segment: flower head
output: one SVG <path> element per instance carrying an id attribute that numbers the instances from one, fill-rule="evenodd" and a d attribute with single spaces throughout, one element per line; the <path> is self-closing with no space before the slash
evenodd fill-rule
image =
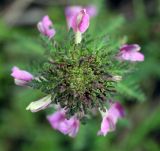
<path id="1" fill-rule="evenodd" d="M 124 45 L 120 48 L 120 51 L 117 57 L 118 57 L 119 60 L 126 60 L 135 62 L 136 61 L 144 61 L 144 56 L 143 54 L 139 52 L 141 48 L 140 47 L 139 45 L 135 44 L 129 44 L 131 45 L 126 44 Z"/>
<path id="2" fill-rule="evenodd" d="M 102 115 L 103 119 L 101 125 L 101 129 L 98 131 L 98 135 L 103 135 L 103 136 L 107 135 L 107 133 L 112 131 L 115 130 L 116 124 L 119 118 L 123 117 L 124 115 L 124 110 L 120 103 L 116 102 L 117 103 L 112 104 L 110 108 L 108 108 L 110 109 L 105 111 L 107 112 L 102 112 Z"/>
<path id="3" fill-rule="evenodd" d="M 20 86 L 24 86 L 29 82 L 33 80 L 33 75 L 28 72 L 24 70 L 22 70 L 15 66 L 15 67 L 12 68 L 12 71 L 11 76 L 14 77 L 15 84 Z"/>
<path id="4" fill-rule="evenodd" d="M 45 36 L 46 36 L 50 38 L 52 38 L 55 34 L 56 33 L 54 28 L 52 28 L 53 25 L 51 20 L 50 20 L 49 16 L 44 16 L 41 21 L 37 24 L 38 30 Z"/>
<path id="5" fill-rule="evenodd" d="M 52 102 L 51 97 L 51 95 L 47 95 L 49 96 L 44 97 L 41 99 L 37 101 L 32 102 L 27 106 L 26 110 L 30 110 L 32 112 L 38 112 L 38 111 L 46 109 L 51 103 Z"/>
<path id="6" fill-rule="evenodd" d="M 78 132 L 80 123 L 78 119 L 77 120 L 76 116 L 73 116 L 69 119 L 67 119 L 65 113 L 67 112 L 63 109 L 60 109 L 51 115 L 47 116 L 47 118 L 52 127 L 53 128 L 57 130 L 66 135 L 68 134 L 71 137 L 75 137 Z"/>

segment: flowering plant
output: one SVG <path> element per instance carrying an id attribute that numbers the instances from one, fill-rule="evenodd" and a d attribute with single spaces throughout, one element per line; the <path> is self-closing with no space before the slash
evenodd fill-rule
<path id="1" fill-rule="evenodd" d="M 48 53 L 43 62 L 43 66 L 38 70 L 36 75 L 33 75 L 26 71 L 22 70 L 17 67 L 13 67 L 11 76 L 13 76 L 17 85 L 30 87 L 41 90 L 46 96 L 40 100 L 30 103 L 26 109 L 32 112 L 36 112 L 53 106 L 57 111 L 47 117 L 48 120 L 53 128 L 74 138 L 79 130 L 80 122 L 84 123 L 89 116 L 94 111 L 100 111 L 103 119 L 101 125 L 98 135 L 105 135 L 109 132 L 114 130 L 118 119 L 124 116 L 124 110 L 122 106 L 118 101 L 114 101 L 114 98 L 120 93 L 121 83 L 126 75 L 133 71 L 133 65 L 135 62 L 144 60 L 143 54 L 139 52 L 140 46 L 136 44 L 125 44 L 122 40 L 113 38 L 113 39 L 105 35 L 101 37 L 92 37 L 87 33 L 90 23 L 90 16 L 87 10 L 80 7 L 68 8 L 67 13 L 70 11 L 72 14 L 66 15 L 69 31 L 61 41 L 56 40 L 56 31 L 53 26 L 52 22 L 48 16 L 44 16 L 42 20 L 38 24 L 38 29 L 41 34 L 41 38 Z"/>

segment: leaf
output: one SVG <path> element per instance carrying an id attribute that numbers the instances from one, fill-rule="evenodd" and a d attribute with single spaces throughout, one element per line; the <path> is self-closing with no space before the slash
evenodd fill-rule
<path id="1" fill-rule="evenodd" d="M 145 100 L 145 96 L 139 87 L 139 86 L 136 82 L 132 81 L 128 81 L 130 80 L 126 81 L 125 81 L 118 83 L 116 87 L 118 92 L 119 93 L 129 99 L 135 99 L 139 101 L 143 101 Z"/>

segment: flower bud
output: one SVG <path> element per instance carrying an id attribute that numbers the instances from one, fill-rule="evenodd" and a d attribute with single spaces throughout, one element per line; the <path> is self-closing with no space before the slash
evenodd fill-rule
<path id="1" fill-rule="evenodd" d="M 24 70 L 22 70 L 17 67 L 13 67 L 12 70 L 11 76 L 14 77 L 15 84 L 20 86 L 24 86 L 29 82 L 33 80 L 33 75 L 28 72 Z"/>
<path id="2" fill-rule="evenodd" d="M 81 42 L 82 38 L 82 33 L 83 33 L 88 29 L 89 25 L 89 15 L 87 14 L 85 9 L 83 9 L 75 16 L 74 17 L 72 21 L 71 27 L 72 27 L 75 33 L 75 43 L 77 44 Z"/>
<path id="3" fill-rule="evenodd" d="M 38 111 L 46 109 L 50 104 L 52 102 L 51 97 L 51 95 L 47 95 L 49 96 L 44 97 L 41 99 L 37 101 L 33 102 L 32 102 L 27 106 L 26 110 L 30 110 L 32 112 L 38 112 Z"/>
<path id="4" fill-rule="evenodd" d="M 89 16 L 86 11 L 87 10 L 83 9 L 74 17 L 71 27 L 73 28 L 74 32 L 78 32 L 79 31 L 81 33 L 83 33 L 88 29 L 89 25 Z"/>
<path id="5" fill-rule="evenodd" d="M 122 76 L 121 76 L 116 75 L 112 77 L 112 80 L 115 81 L 121 81 L 122 80 Z"/>
<path id="6" fill-rule="evenodd" d="M 50 37 L 48 38 L 52 38 L 55 34 L 56 33 L 54 28 L 51 27 L 53 26 L 52 22 L 48 16 L 44 16 L 41 21 L 37 24 L 38 29 L 41 33 L 42 34 L 45 36 Z"/>

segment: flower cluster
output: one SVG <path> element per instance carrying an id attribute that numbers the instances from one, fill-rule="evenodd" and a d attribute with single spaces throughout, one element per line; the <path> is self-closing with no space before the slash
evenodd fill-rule
<path id="1" fill-rule="evenodd" d="M 96 43 L 96 46 L 100 44 L 94 38 L 87 40 L 85 37 L 85 33 L 89 27 L 90 19 L 98 13 L 95 7 L 89 6 L 84 8 L 79 6 L 66 7 L 66 16 L 68 28 L 72 28 L 72 32 L 74 36 L 74 43 L 69 31 L 65 44 L 55 40 L 55 36 L 56 31 L 53 26 L 52 22 L 48 16 L 44 16 L 37 26 L 42 38 L 45 42 L 53 47 L 50 49 L 50 53 L 44 65 L 38 75 L 35 76 L 26 71 L 22 70 L 17 67 L 13 67 L 11 76 L 15 79 L 15 84 L 22 86 L 29 86 L 35 89 L 39 89 L 47 95 L 45 97 L 37 101 L 30 103 L 26 109 L 35 112 L 49 108 L 54 108 L 55 112 L 52 114 L 47 116 L 47 118 L 52 127 L 66 135 L 73 137 L 75 137 L 78 132 L 80 126 L 80 122 L 82 121 L 94 110 L 100 111 L 102 118 L 101 127 L 97 134 L 105 136 L 109 132 L 115 130 L 117 121 L 124 116 L 124 110 L 121 104 L 117 101 L 110 101 L 117 92 L 116 86 L 123 79 L 123 75 L 127 72 L 126 65 L 129 69 L 129 66 L 132 62 L 143 61 L 144 57 L 142 53 L 139 52 L 140 48 L 139 44 L 123 44 L 118 48 L 109 48 L 110 44 L 109 41 L 105 41 L 100 48 L 95 47 L 91 44 Z M 103 37 L 100 41 L 103 41 Z M 82 34 L 84 35 L 82 39 Z"/>

